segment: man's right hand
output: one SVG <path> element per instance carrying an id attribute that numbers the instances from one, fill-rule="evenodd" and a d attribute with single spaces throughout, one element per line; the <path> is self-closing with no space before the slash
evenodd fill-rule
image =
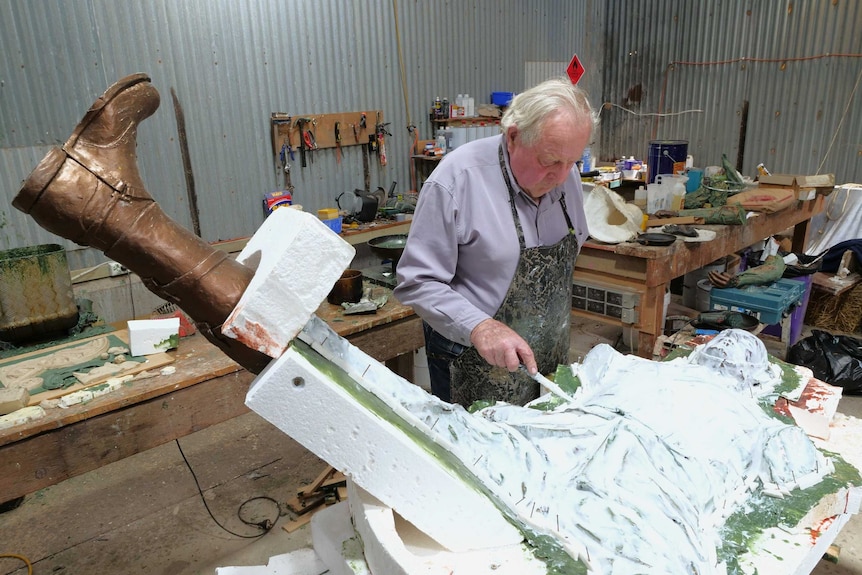
<path id="1" fill-rule="evenodd" d="M 470 340 L 482 358 L 492 365 L 506 368 L 509 372 L 515 372 L 522 363 L 531 375 L 537 374 L 537 366 L 533 352 L 527 342 L 513 330 L 501 322 L 489 318 L 478 324 L 471 333 Z"/>

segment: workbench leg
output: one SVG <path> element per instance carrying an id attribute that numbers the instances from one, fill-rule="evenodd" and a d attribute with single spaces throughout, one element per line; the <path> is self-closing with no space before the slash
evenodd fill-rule
<path id="1" fill-rule="evenodd" d="M 793 234 L 791 242 L 791 250 L 795 253 L 803 253 L 804 251 L 810 225 L 810 220 L 806 220 L 794 226 Z"/>
<path id="2" fill-rule="evenodd" d="M 791 344 L 790 338 L 791 338 L 792 317 L 789 315 L 782 318 L 781 323 L 781 339 L 783 352 L 784 356 L 779 359 L 786 360 L 789 352 L 789 348 Z"/>
<path id="3" fill-rule="evenodd" d="M 657 337 L 664 333 L 664 300 L 669 284 L 662 284 L 657 286 L 647 288 L 641 298 L 639 312 L 639 328 L 637 355 L 649 359 L 653 357 L 653 350 Z"/>
<path id="4" fill-rule="evenodd" d="M 385 361 L 385 365 L 392 371 L 401 377 L 414 384 L 414 363 L 413 352 L 412 352 L 399 355 L 391 359 Z"/>

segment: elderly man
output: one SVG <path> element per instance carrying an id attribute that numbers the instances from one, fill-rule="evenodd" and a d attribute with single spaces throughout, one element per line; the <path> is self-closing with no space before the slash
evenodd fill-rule
<path id="1" fill-rule="evenodd" d="M 423 319 L 432 390 L 441 399 L 468 405 L 477 400 L 498 400 L 522 404 L 538 396 L 538 385 L 529 375 L 554 370 L 558 364 L 568 363 L 572 270 L 581 245 L 588 235 L 580 177 L 575 165 L 591 137 L 596 118 L 585 93 L 566 79 L 552 79 L 516 96 L 502 118 L 502 135 L 469 142 L 446 156 L 422 188 L 405 250 L 399 262 L 396 299 L 414 308 Z"/>

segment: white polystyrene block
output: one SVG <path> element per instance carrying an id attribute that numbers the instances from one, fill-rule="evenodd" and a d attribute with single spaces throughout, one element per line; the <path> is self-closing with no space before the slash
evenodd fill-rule
<path id="1" fill-rule="evenodd" d="M 222 333 L 239 341 L 245 345 L 275 358 L 282 353 L 323 301 L 355 255 L 355 249 L 313 215 L 295 210 L 275 210 L 253 236 L 238 256 L 237 261 L 256 270 L 254 276 L 235 308 L 222 326 Z"/>
<path id="2" fill-rule="evenodd" d="M 292 552 L 271 557 L 266 565 L 260 566 L 234 566 L 220 567 L 216 569 L 216 575 L 319 575 L 327 572 L 328 566 L 318 557 L 312 548 L 303 548 Z"/>
<path id="3" fill-rule="evenodd" d="M 178 347 L 180 319 L 176 317 L 171 318 L 144 320 L 128 320 L 128 325 L 130 352 L 132 356 L 143 356 L 162 352 Z"/>
<path id="4" fill-rule="evenodd" d="M 524 536 L 510 524 L 487 497 L 450 472 L 433 456 L 391 423 L 372 413 L 291 347 L 268 366 L 256 379 L 246 398 L 246 405 L 379 499 L 443 546 L 453 551 L 465 551 L 519 543 Z"/>
<path id="5" fill-rule="evenodd" d="M 395 515 L 391 509 L 348 479 L 348 499 L 355 528 L 363 542 L 366 561 L 373 574 L 384 573 L 388 575 L 428 575 L 436 573 L 458 575 L 545 575 L 549 567 L 542 561 L 535 558 L 524 544 L 514 544 L 501 547 L 455 553 L 443 548 L 413 526 Z"/>
<path id="6" fill-rule="evenodd" d="M 371 575 L 363 553 L 363 543 L 354 529 L 350 515 L 350 509 L 347 501 L 343 501 L 338 504 L 326 507 L 313 515 L 311 522 L 312 541 L 315 552 L 328 567 L 330 575 Z"/>

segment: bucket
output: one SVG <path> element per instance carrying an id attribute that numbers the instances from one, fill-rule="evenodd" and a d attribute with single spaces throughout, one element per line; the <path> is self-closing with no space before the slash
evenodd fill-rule
<path id="1" fill-rule="evenodd" d="M 649 142 L 648 155 L 648 183 L 653 183 L 657 174 L 676 174 L 684 171 L 688 150 L 688 141 L 684 140 L 654 140 Z"/>
<path id="2" fill-rule="evenodd" d="M 709 279 L 702 279 L 697 282 L 696 309 L 698 312 L 705 312 L 710 311 L 710 298 L 712 285 Z"/>
<path id="3" fill-rule="evenodd" d="M 65 335 L 67 330 L 78 323 L 78 311 L 73 294 L 71 278 L 64 248 L 56 244 L 46 244 L 36 246 L 0 251 L 0 340 L 17 343 L 47 339 L 60 334 Z"/>
<path id="4" fill-rule="evenodd" d="M 727 270 L 727 257 L 723 257 L 699 269 L 684 275 L 683 284 L 682 304 L 686 307 L 693 309 L 698 309 L 696 305 L 698 282 L 708 276 L 710 271 L 723 272 Z"/>

